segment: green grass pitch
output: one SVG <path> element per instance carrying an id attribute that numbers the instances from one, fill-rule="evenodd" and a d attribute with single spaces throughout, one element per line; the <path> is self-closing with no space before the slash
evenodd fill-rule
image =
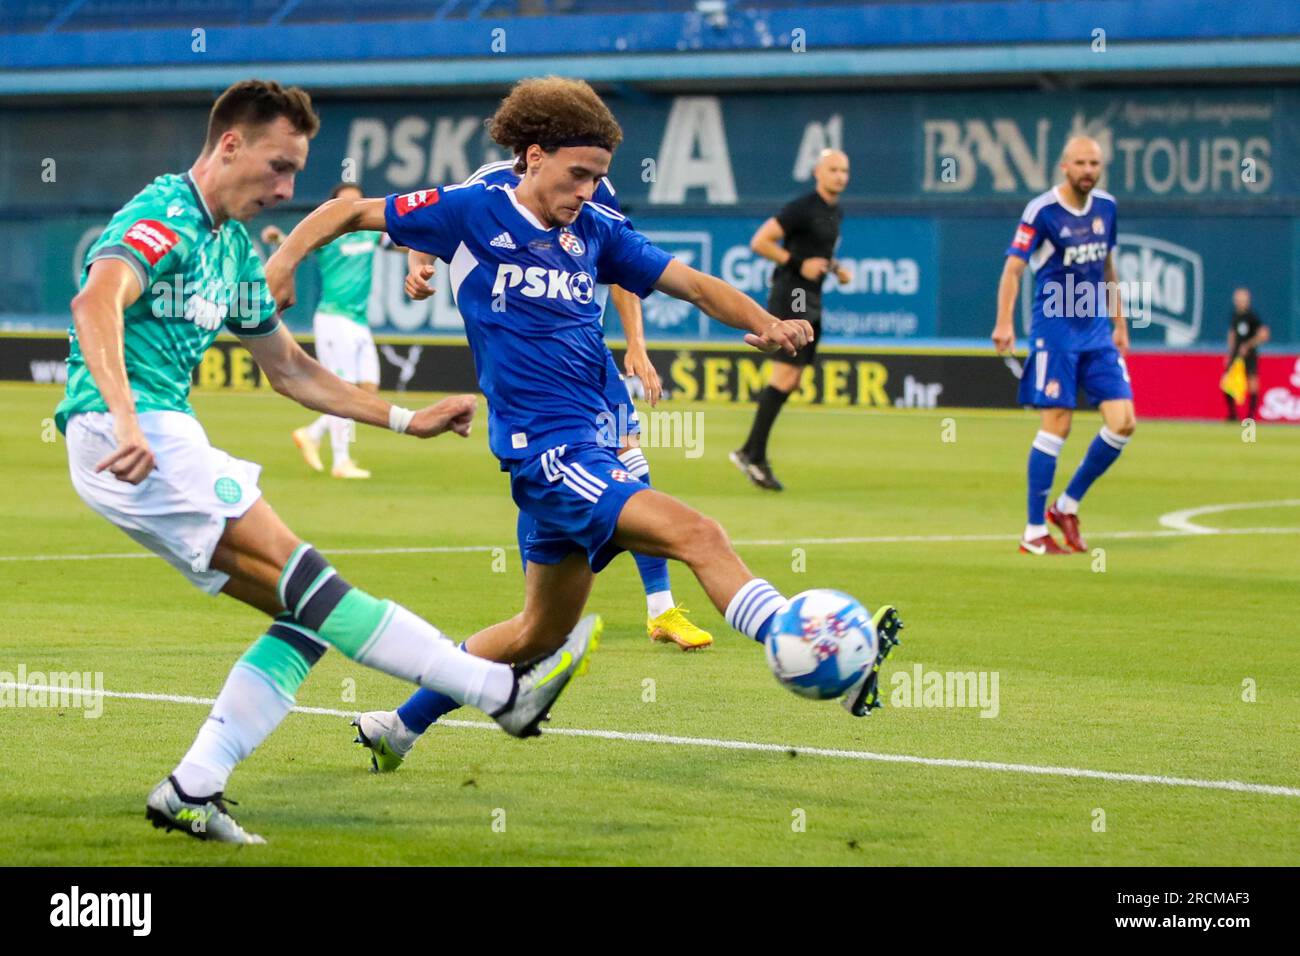
<path id="1" fill-rule="evenodd" d="M 145 794 L 182 756 L 207 711 L 200 704 L 108 697 L 97 720 L 72 707 L 0 707 L 7 756 L 0 780 L 0 864 L 877 864 L 1280 865 L 1300 860 L 1300 643 L 1295 614 L 1300 506 L 1210 512 L 1192 519 L 1204 526 L 1248 533 L 1180 535 L 1163 531 L 1159 516 L 1188 508 L 1296 498 L 1300 429 L 1261 427 L 1253 443 L 1230 425 L 1140 423 L 1134 442 L 1084 503 L 1084 528 L 1097 554 L 1038 560 L 1016 553 L 1032 414 L 947 411 L 870 413 L 788 407 L 776 428 L 771 455 L 788 491 L 776 496 L 752 489 L 725 459 L 749 425 L 748 407 L 663 406 L 703 415 L 703 456 L 690 459 L 682 448 L 647 448 L 654 483 L 722 521 L 752 569 L 788 594 L 813 586 L 845 589 L 869 604 L 896 602 L 908 627 L 881 684 L 892 695 L 897 673 L 984 672 L 999 679 L 996 717 L 971 707 L 890 707 L 858 721 L 833 704 L 800 700 L 775 684 L 756 645 L 730 632 L 684 567 L 673 566 L 674 593 L 717 638 L 714 648 L 690 655 L 646 640 L 642 591 L 631 558 L 621 556 L 598 581 L 590 605 L 608 622 L 603 646 L 557 706 L 552 727 L 659 736 L 641 739 L 555 734 L 522 743 L 479 725 L 435 727 L 396 775 L 373 777 L 344 717 L 296 712 L 231 779 L 240 820 L 270 843 L 238 850 L 153 831 L 142 817 Z M 58 393 L 50 387 L 0 385 L 4 488 L 0 514 L 0 672 L 101 671 L 107 691 L 215 697 L 231 664 L 263 628 L 259 615 L 228 599 L 207 599 L 157 559 L 27 560 L 140 550 L 76 499 L 61 442 L 41 440 Z M 408 605 L 457 639 L 517 611 L 523 594 L 506 481 L 486 450 L 484 417 L 467 442 L 448 435 L 427 443 L 362 428 L 356 457 L 376 474 L 368 483 L 334 481 L 305 469 L 287 436 L 310 415 L 272 393 L 198 393 L 195 405 L 215 445 L 262 464 L 266 499 L 355 584 Z M 396 706 L 409 688 L 330 653 L 303 686 L 298 704 L 343 712 Z M 1058 469 L 1058 491 L 1098 427 L 1095 413 L 1081 413 Z M 890 761 L 787 749 L 804 748 L 979 762 L 972 765 Z M 779 745 L 771 751 L 685 744 L 673 736 Z M 1214 788 L 1216 780 L 1273 785 L 1284 793 Z M 1122 773 L 1202 781 L 1204 786 L 1115 778 Z M 1032 768 L 1077 768 L 1100 776 L 1032 772 Z"/>

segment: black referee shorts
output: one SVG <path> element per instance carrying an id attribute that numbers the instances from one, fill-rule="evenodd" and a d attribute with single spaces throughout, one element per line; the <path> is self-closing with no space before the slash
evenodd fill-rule
<path id="1" fill-rule="evenodd" d="M 807 319 L 813 328 L 814 339 L 792 355 L 782 349 L 771 354 L 772 360 L 801 368 L 810 365 L 814 362 L 819 341 L 821 337 L 821 324 L 820 309 L 816 313 L 800 315 L 778 315 L 777 317 L 785 320 L 800 319 Z"/>

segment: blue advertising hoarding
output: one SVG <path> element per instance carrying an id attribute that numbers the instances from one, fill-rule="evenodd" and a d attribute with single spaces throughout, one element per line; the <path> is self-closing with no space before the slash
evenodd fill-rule
<path id="1" fill-rule="evenodd" d="M 1105 185 L 1120 200 L 1121 272 L 1158 289 L 1162 300 L 1149 325 L 1134 334 L 1155 344 L 1218 343 L 1232 285 L 1249 284 L 1277 342 L 1300 340 L 1299 221 L 1300 167 L 1284 159 L 1300 152 L 1300 88 L 1279 85 L 1214 89 L 867 93 L 667 95 L 609 99 L 627 134 L 611 169 L 621 200 L 635 223 L 674 252 L 763 300 L 770 266 L 747 249 L 753 230 L 788 200 L 811 188 L 811 167 L 824 146 L 844 148 L 852 162 L 841 253 L 854 278 L 846 287 L 830 280 L 825 296 L 823 334 L 830 339 L 986 338 L 992 321 L 997 280 L 1018 209 L 1057 179 L 1056 157 L 1069 134 L 1083 132 L 1097 137 L 1110 163 Z M 10 106 L 0 112 L 0 235 L 9 263 L 0 280 L 0 327 L 57 327 L 66 323 L 80 253 L 115 210 L 156 174 L 187 167 L 200 147 L 207 110 L 200 106 L 84 107 L 60 111 Z M 502 156 L 482 128 L 496 97 L 321 102 L 322 127 L 296 188 L 295 207 L 264 218 L 288 227 L 341 179 L 356 179 L 373 195 L 462 179 L 482 162 Z M 411 303 L 401 294 L 402 257 L 380 255 L 370 314 L 377 330 L 408 334 L 458 334 L 461 326 L 444 282 L 432 303 Z M 731 335 L 692 310 L 655 295 L 644 310 L 651 338 L 713 338 Z M 307 268 L 292 323 L 308 327 L 316 277 Z"/>

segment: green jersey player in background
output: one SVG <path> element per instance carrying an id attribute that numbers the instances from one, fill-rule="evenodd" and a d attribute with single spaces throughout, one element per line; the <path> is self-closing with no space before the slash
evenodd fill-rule
<path id="1" fill-rule="evenodd" d="M 425 438 L 450 430 L 467 436 L 477 399 L 458 395 L 416 412 L 402 409 L 337 377 L 304 353 L 280 321 L 244 222 L 290 197 L 319 121 L 304 90 L 251 79 L 228 88 L 212 107 L 204 150 L 187 173 L 159 176 L 117 212 L 86 255 L 80 290 L 74 300 L 66 396 L 56 409 L 56 423 L 66 436 L 72 485 L 88 506 L 169 563 L 205 593 L 229 595 L 273 617 L 268 629 L 236 663 L 190 751 L 146 799 L 146 815 L 154 825 L 228 843 L 263 843 L 231 818 L 222 796 L 229 774 L 290 712 L 296 690 L 329 644 L 359 662 L 480 707 L 515 736 L 530 736 L 583 658 L 600 620 L 587 617 L 561 651 L 530 667 L 513 669 L 459 651 L 438 629 L 391 601 L 380 600 L 348 584 L 313 547 L 294 535 L 260 495 L 260 466 L 212 448 L 188 401 L 192 373 L 223 327 L 239 336 L 275 389 L 306 407 Z"/>
<path id="2" fill-rule="evenodd" d="M 379 356 L 369 327 L 368 312 L 375 253 L 378 248 L 392 248 L 381 232 L 359 232 L 330 243 L 317 252 L 322 292 L 313 320 L 317 361 L 343 379 L 373 393 L 378 390 L 380 378 Z M 309 425 L 294 431 L 292 437 L 310 468 L 323 472 L 319 449 L 326 432 L 330 435 L 333 478 L 368 479 L 372 473 L 354 464 L 348 447 L 355 439 L 355 422 L 338 416 L 322 415 Z M 329 198 L 363 198 L 362 190 L 355 184 L 342 183 L 333 188 Z M 274 225 L 264 228 L 261 239 L 274 247 L 284 239 L 284 232 Z"/>

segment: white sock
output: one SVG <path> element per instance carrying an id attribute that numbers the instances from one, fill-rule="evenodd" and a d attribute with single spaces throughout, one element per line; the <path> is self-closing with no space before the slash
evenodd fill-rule
<path id="1" fill-rule="evenodd" d="M 675 604 L 671 590 L 664 590 L 647 594 L 647 613 L 650 618 L 654 618 L 673 608 Z"/>
<path id="2" fill-rule="evenodd" d="M 192 746 L 173 773 L 182 791 L 193 797 L 209 796 L 224 790 L 230 774 L 282 721 L 292 708 L 293 702 L 257 669 L 238 662 L 231 671 L 208 717 L 200 729 Z"/>
<path id="3" fill-rule="evenodd" d="M 757 640 L 759 631 L 766 622 L 786 604 L 786 600 L 766 579 L 754 578 L 741 587 L 729 603 L 725 613 L 725 618 L 729 625 L 753 639 Z"/>
<path id="4" fill-rule="evenodd" d="M 358 662 L 420 685 L 490 714 L 497 712 L 507 704 L 514 685 L 514 675 L 509 665 L 489 661 L 461 651 L 435 627 L 401 606 L 394 604 L 394 612 L 369 643 L 355 658 Z"/>
<path id="5" fill-rule="evenodd" d="M 1048 534 L 1048 530 L 1046 524 L 1026 524 L 1024 534 L 1022 540 L 1031 541 Z"/>
<path id="6" fill-rule="evenodd" d="M 1039 430 L 1031 446 L 1053 457 L 1058 457 L 1064 445 L 1065 438 L 1053 434 L 1044 430 Z"/>
<path id="7" fill-rule="evenodd" d="M 353 422 L 349 419 L 329 416 L 329 428 L 333 461 L 337 465 L 350 460 L 349 445 L 352 439 Z"/>
<path id="8" fill-rule="evenodd" d="M 1079 502 L 1062 492 L 1056 502 L 1057 510 L 1063 514 L 1070 515 L 1078 514 Z"/>
<path id="9" fill-rule="evenodd" d="M 393 727 L 392 736 L 397 739 L 390 741 L 398 751 L 404 753 L 410 750 L 422 735 L 411 730 L 402 720 L 399 713 L 395 710 L 391 712 L 393 719 L 392 723 Z"/>
<path id="10" fill-rule="evenodd" d="M 328 428 L 330 416 L 321 415 L 307 427 L 308 436 L 318 444 L 322 441 Z"/>
<path id="11" fill-rule="evenodd" d="M 633 476 L 648 481 L 650 470 L 649 465 L 641 448 L 637 446 L 626 449 L 617 456 Z"/>

